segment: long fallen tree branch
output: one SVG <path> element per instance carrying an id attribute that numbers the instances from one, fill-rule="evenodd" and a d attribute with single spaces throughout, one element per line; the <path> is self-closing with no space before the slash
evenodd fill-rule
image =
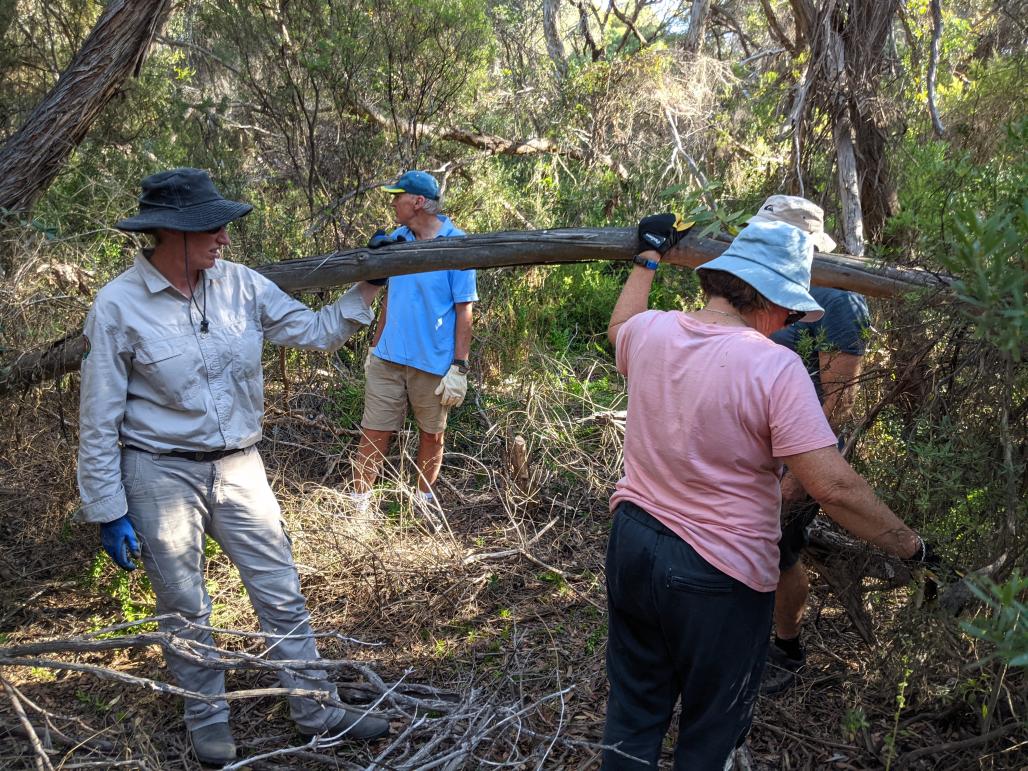
<path id="1" fill-rule="evenodd" d="M 313 290 L 340 286 L 366 279 L 445 269 L 496 268 L 511 266 L 570 263 L 602 260 L 627 261 L 638 251 L 634 228 L 578 228 L 528 231 L 511 231 L 405 243 L 374 250 L 360 248 L 261 266 L 255 269 L 287 291 Z M 895 297 L 909 292 L 929 288 L 948 290 L 953 279 L 921 270 L 880 265 L 871 260 L 843 255 L 818 253 L 814 259 L 813 284 L 836 287 L 878 297 Z M 78 333 L 22 354 L 0 369 L 0 395 L 78 370 L 85 348 L 85 342 Z M 719 240 L 689 236 L 665 257 L 665 262 L 694 269 L 719 255 L 729 244 Z"/>
<path id="2" fill-rule="evenodd" d="M 635 230 L 627 228 L 574 228 L 568 229 L 512 231 L 404 243 L 376 250 L 358 249 L 341 251 L 321 256 L 281 262 L 259 267 L 259 271 L 287 291 L 323 288 L 348 284 L 363 279 L 446 269 L 493 268 L 521 265 L 572 263 L 602 260 L 627 261 L 638 251 Z M 818 253 L 815 258 L 811 279 L 815 285 L 836 287 L 878 297 L 894 297 L 923 288 L 949 289 L 953 279 L 921 270 L 883 266 L 871 260 L 843 255 Z M 683 267 L 696 268 L 720 255 L 729 245 L 721 240 L 688 236 L 664 258 L 665 262 Z"/>

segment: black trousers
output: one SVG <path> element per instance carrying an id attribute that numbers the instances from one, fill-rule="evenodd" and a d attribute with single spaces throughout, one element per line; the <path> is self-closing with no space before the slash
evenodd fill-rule
<path id="1" fill-rule="evenodd" d="M 624 502 L 616 510 L 607 552 L 606 569 L 609 617 L 607 667 L 610 690 L 603 744 L 618 745 L 620 750 L 641 760 L 642 764 L 608 749 L 603 756 L 604 770 L 656 768 L 664 736 L 679 698 L 682 705 L 674 768 L 679 771 L 722 771 L 733 749 L 742 744 L 749 730 L 767 650 L 775 593 L 757 592 L 711 566 L 687 543 L 636 505 Z"/>

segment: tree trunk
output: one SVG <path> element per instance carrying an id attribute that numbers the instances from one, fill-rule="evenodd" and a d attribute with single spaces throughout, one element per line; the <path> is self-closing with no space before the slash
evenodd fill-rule
<path id="1" fill-rule="evenodd" d="M 701 51 L 711 4 L 709 0 L 694 0 L 690 10 L 689 25 L 683 41 L 683 50 L 687 53 L 695 55 Z"/>
<path id="2" fill-rule="evenodd" d="M 83 139 L 93 123 L 129 76 L 137 74 L 151 41 L 165 21 L 171 0 L 116 0 L 107 6 L 88 37 L 54 87 L 33 111 L 24 124 L 0 149 L 0 208 L 21 212 L 29 211 L 59 172 L 67 158 Z"/>
<path id="3" fill-rule="evenodd" d="M 863 217 L 852 126 L 849 113 L 849 101 L 846 97 L 848 83 L 843 40 L 833 27 L 831 14 L 826 14 L 822 21 L 826 40 L 825 51 L 827 80 L 835 90 L 831 100 L 831 116 L 837 161 L 837 174 L 844 245 L 847 252 L 858 257 L 864 254 L 864 238 Z"/>
<path id="4" fill-rule="evenodd" d="M 560 36 L 558 24 L 560 4 L 559 0 L 543 0 L 543 29 L 548 53 L 554 66 L 558 81 L 562 82 L 567 76 L 567 64 L 562 40 Z"/>
<path id="5" fill-rule="evenodd" d="M 899 201 L 889 164 L 885 129 L 882 123 L 881 94 L 887 89 L 882 85 L 889 80 L 889 62 L 888 43 L 893 24 L 901 4 L 900 0 L 854 0 L 850 3 L 845 28 L 842 33 L 845 50 L 846 77 L 848 88 L 849 114 L 852 122 L 863 219 L 864 238 L 874 242 L 881 238 L 886 221 L 900 212 Z"/>

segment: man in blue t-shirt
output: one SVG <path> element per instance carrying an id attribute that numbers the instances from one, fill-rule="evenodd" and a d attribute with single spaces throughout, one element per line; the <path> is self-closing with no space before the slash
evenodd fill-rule
<path id="1" fill-rule="evenodd" d="M 833 288 L 811 287 L 811 294 L 826 312 L 818 322 L 794 324 L 773 334 L 771 339 L 799 353 L 804 360 L 833 431 L 838 435 L 850 420 L 866 347 L 866 331 L 869 327 L 869 314 L 865 299 L 860 294 Z M 807 573 L 801 559 L 801 551 L 808 544 L 807 528 L 819 511 L 819 505 L 787 474 L 782 483 L 782 535 L 780 541 L 780 574 L 774 609 L 775 639 L 770 651 L 761 691 L 769 695 L 784 691 L 794 683 L 796 673 L 805 662 L 805 654 L 800 639 L 800 625 L 809 592 Z"/>
<path id="2" fill-rule="evenodd" d="M 409 403 L 419 427 L 419 443 L 417 455 L 419 505 L 434 530 L 441 524 L 432 489 L 440 471 L 448 411 L 463 402 L 467 387 L 468 359 L 471 339 L 473 303 L 478 300 L 475 270 L 445 270 L 389 277 L 371 350 L 365 363 L 366 387 L 361 436 L 354 464 L 352 501 L 361 514 L 370 509 L 371 491 L 393 434 L 403 427 Z M 408 171 L 383 189 L 393 194 L 392 204 L 400 227 L 387 235 L 376 236 L 368 245 L 372 247 L 401 240 L 421 240 L 465 235 L 440 210 L 440 188 L 434 177 L 424 171 Z"/>

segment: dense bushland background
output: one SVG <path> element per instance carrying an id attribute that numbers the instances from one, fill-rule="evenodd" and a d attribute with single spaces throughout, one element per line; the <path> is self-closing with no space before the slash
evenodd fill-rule
<path id="1" fill-rule="evenodd" d="M 141 176 L 181 164 L 209 169 L 225 195 L 254 203 L 254 213 L 232 227 L 230 259 L 255 265 L 355 246 L 392 219 L 387 196 L 376 188 L 406 168 L 428 168 L 444 182 L 446 211 L 467 232 L 578 226 L 625 226 L 658 209 L 687 212 L 704 227 L 732 232 L 769 193 L 801 193 L 825 207 L 829 229 L 850 252 L 958 276 L 957 296 L 920 294 L 872 303 L 874 330 L 856 413 L 859 435 L 853 460 L 888 503 L 964 571 L 999 563 L 998 586 L 978 581 L 980 599 L 958 619 L 920 601 L 917 587 L 882 591 L 870 579 L 860 584 L 877 642 L 861 641 L 836 596 L 817 575 L 807 624 L 812 666 L 801 687 L 778 701 L 761 701 L 751 743 L 755 763 L 768 768 L 1019 768 L 1025 764 L 1028 646 L 1024 566 L 1028 380 L 1025 367 L 1028 210 L 1027 9 L 1021 0 L 932 1 L 512 2 L 495 0 L 189 1 L 174 5 L 134 79 L 127 80 L 32 209 L 0 210 L 0 375 L 21 353 L 78 331 L 96 289 L 130 265 L 135 245 L 111 225 L 134 207 Z M 465 766 L 591 767 L 603 725 L 605 615 L 602 570 L 608 495 L 619 474 L 624 383 L 614 369 L 603 331 L 626 272 L 619 265 L 583 264 L 481 272 L 474 336 L 472 394 L 454 414 L 440 491 L 451 529 L 429 536 L 411 510 L 410 436 L 402 436 L 380 498 L 386 522 L 372 529 L 349 520 L 340 495 L 362 407 L 364 334 L 333 356 L 267 350 L 267 462 L 291 530 L 317 628 L 383 644 L 369 647 L 327 638 L 325 655 L 368 662 L 390 683 L 405 676 L 468 700 L 525 710 L 513 721 L 498 716 Z M 120 573 L 99 552 L 95 528 L 74 525 L 77 374 L 5 396 L 0 418 L 1 646 L 80 635 L 153 614 L 146 578 Z M 27 709 L 54 767 L 190 767 L 173 697 L 44 664 L 0 670 L 12 690 L 0 708 L 0 765 L 44 768 L 14 705 Z M 88 0 L 0 1 L 0 142 L 12 136 L 65 69 L 104 7 Z M 212 543 L 209 572 L 217 627 L 252 631 L 256 625 L 235 574 Z M 290 728 L 280 702 L 242 701 L 235 714 L 245 753 L 284 745 Z M 79 654 L 75 660 L 161 680 L 159 650 Z M 655 307 L 697 307 L 699 286 L 689 272 L 662 268 L 651 301 Z M 327 757 L 310 753 L 254 767 L 320 767 Z M 331 763 L 366 765 L 374 751 L 343 747 Z M 847 140 L 856 164 L 855 188 L 839 188 Z M 530 449 L 525 474 L 510 462 L 517 435 Z M 267 674 L 230 677 L 233 688 L 272 684 Z M 826 51 L 834 33 L 848 58 L 840 70 Z M 419 767 L 416 749 L 431 723 L 394 767 Z M 257 651 L 255 641 L 225 635 L 226 648 Z M 845 207 L 855 197 L 862 216 L 862 237 Z M 332 294 L 304 296 L 315 307 Z"/>

